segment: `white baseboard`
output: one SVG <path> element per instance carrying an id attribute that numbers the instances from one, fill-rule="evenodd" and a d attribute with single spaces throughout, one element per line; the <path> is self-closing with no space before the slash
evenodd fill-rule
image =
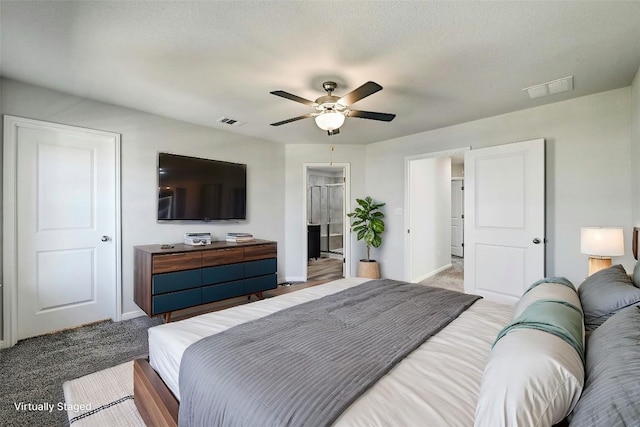
<path id="1" fill-rule="evenodd" d="M 286 277 L 284 281 L 285 282 L 306 282 L 308 278 L 304 277 L 300 276 L 301 277 Z"/>
<path id="2" fill-rule="evenodd" d="M 451 263 L 444 265 L 444 266 L 430 272 L 414 280 L 415 283 L 420 282 L 434 276 L 435 275 L 452 267 Z"/>
<path id="3" fill-rule="evenodd" d="M 123 321 L 133 319 L 139 317 L 146 316 L 146 315 L 143 311 L 139 310 L 135 310 L 130 312 L 124 313 L 122 313 L 121 320 Z"/>
<path id="4" fill-rule="evenodd" d="M 0 340 L 0 349 L 9 348 L 8 341 L 6 340 Z"/>

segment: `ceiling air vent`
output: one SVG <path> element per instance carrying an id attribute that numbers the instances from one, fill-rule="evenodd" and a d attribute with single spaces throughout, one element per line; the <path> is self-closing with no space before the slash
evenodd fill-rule
<path id="1" fill-rule="evenodd" d="M 217 120 L 220 123 L 222 123 L 233 126 L 238 127 L 245 125 L 247 122 L 240 121 L 233 119 L 225 117 L 222 117 Z"/>
<path id="2" fill-rule="evenodd" d="M 567 77 L 555 80 L 545 83 L 528 87 L 522 90 L 527 92 L 531 100 L 533 99 L 564 92 L 573 90 L 573 76 Z"/>

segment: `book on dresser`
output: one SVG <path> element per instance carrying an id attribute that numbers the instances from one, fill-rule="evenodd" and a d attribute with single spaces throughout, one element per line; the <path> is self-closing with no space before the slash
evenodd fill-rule
<path id="1" fill-rule="evenodd" d="M 246 242 L 255 240 L 252 234 L 248 233 L 227 233 L 226 240 L 228 242 Z"/>
<path id="2" fill-rule="evenodd" d="M 170 320 L 171 312 L 183 309 L 235 297 L 255 295 L 262 299 L 262 291 L 277 288 L 277 243 L 272 241 L 253 239 L 247 242 L 235 242 L 215 241 L 205 246 L 192 246 L 176 242 L 171 248 L 164 245 L 146 245 L 134 247 L 134 302 L 149 316 L 164 315 L 166 321 Z"/>

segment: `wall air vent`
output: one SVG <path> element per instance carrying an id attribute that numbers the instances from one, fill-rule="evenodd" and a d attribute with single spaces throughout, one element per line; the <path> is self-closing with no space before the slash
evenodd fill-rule
<path id="1" fill-rule="evenodd" d="M 217 120 L 220 124 L 221 123 L 237 127 L 240 127 L 246 124 L 247 122 L 240 121 L 233 119 L 225 117 L 222 117 Z"/>
<path id="2" fill-rule="evenodd" d="M 538 98 L 555 94 L 573 90 L 573 76 L 569 76 L 567 77 L 555 80 L 545 83 L 528 87 L 523 89 L 523 91 L 527 91 L 528 94 L 531 100 L 532 99 Z"/>

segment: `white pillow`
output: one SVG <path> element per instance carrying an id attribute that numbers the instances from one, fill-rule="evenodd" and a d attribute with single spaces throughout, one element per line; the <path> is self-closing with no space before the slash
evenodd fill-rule
<path id="1" fill-rule="evenodd" d="M 482 377 L 474 424 L 477 427 L 517 426 L 550 426 L 563 420 L 571 411 L 579 399 L 584 383 L 584 367 L 579 355 L 573 347 L 560 338 L 552 334 L 534 329 L 514 329 L 498 341 L 491 352 Z"/>
<path id="2" fill-rule="evenodd" d="M 567 302 L 576 307 L 582 309 L 581 303 L 578 295 L 576 291 L 564 285 L 556 283 L 542 283 L 525 293 L 516 304 L 514 314 L 514 319 L 518 317 L 530 304 L 536 301 L 546 299 L 563 301 Z"/>

